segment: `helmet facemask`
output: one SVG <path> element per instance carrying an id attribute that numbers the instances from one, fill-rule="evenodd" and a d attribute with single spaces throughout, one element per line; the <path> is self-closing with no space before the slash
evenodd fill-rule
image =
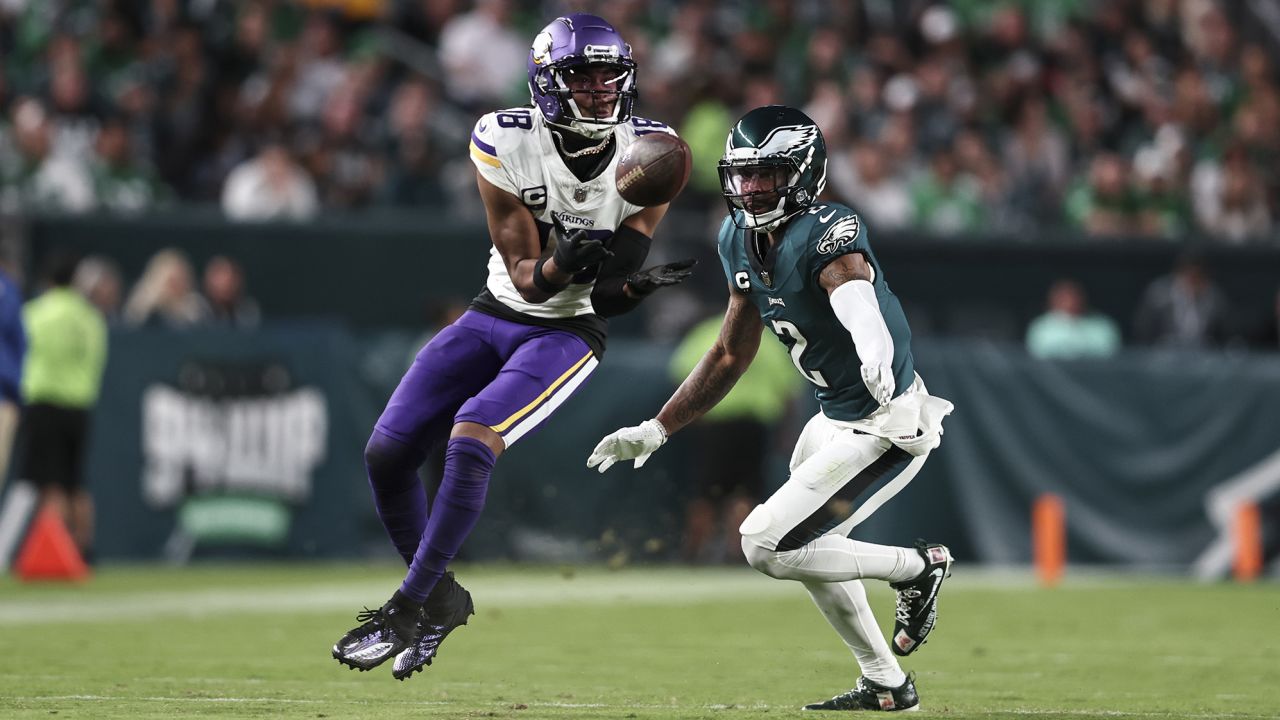
<path id="1" fill-rule="evenodd" d="M 546 122 L 591 139 L 601 139 L 609 135 L 614 127 L 631 119 L 636 96 L 636 64 L 631 55 L 631 48 L 611 25 L 597 16 L 581 12 L 557 18 L 546 26 L 534 39 L 527 62 L 528 83 L 533 103 L 541 111 Z M 602 115 L 592 112 L 592 108 L 602 96 L 616 96 L 612 111 Z M 578 73 L 598 73 L 600 68 L 610 68 L 606 76 L 584 83 L 574 77 Z"/>
<path id="2" fill-rule="evenodd" d="M 820 128 L 800 110 L 772 104 L 749 111 L 733 126 L 726 140 L 724 155 L 719 163 L 721 189 L 736 226 L 760 233 L 771 232 L 812 205 L 823 191 L 826 183 L 826 151 Z"/>
<path id="3" fill-rule="evenodd" d="M 723 195 L 731 208 L 741 211 L 742 227 L 764 231 L 775 229 L 785 213 L 789 193 L 796 188 L 799 172 L 791 158 L 758 158 L 746 161 L 732 162 L 721 162 L 718 167 Z"/>
<path id="4" fill-rule="evenodd" d="M 592 62 L 570 61 L 555 64 L 536 74 L 534 82 L 539 84 L 538 91 L 558 101 L 560 112 L 555 120 L 548 118 L 549 124 L 564 128 L 588 138 L 599 139 L 609 134 L 615 126 L 630 120 L 636 95 L 635 84 L 635 64 L 629 58 L 616 62 Z M 609 113 L 602 115 L 592 112 L 591 107 L 613 101 L 613 108 Z M 606 78 L 600 83 L 582 76 L 598 72 L 607 68 Z M 602 83 L 606 89 L 597 88 Z"/>
<path id="5" fill-rule="evenodd" d="M 777 155 L 734 159 L 728 156 L 720 161 L 718 167 L 722 192 L 737 226 L 757 232 L 770 232 L 811 204 L 815 198 L 801 182 L 805 169 L 811 164 L 813 153 L 811 149 L 802 164 L 790 155 Z"/>

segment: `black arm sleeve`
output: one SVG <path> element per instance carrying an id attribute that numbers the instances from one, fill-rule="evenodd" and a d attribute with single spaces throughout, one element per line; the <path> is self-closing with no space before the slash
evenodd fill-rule
<path id="1" fill-rule="evenodd" d="M 646 258 L 652 241 L 648 236 L 628 226 L 621 226 L 614 234 L 609 248 L 615 253 L 600 265 L 591 299 L 594 310 L 601 317 L 611 317 L 625 313 L 637 307 L 642 298 L 631 298 L 626 295 L 624 288 L 628 275 L 640 269 Z"/>

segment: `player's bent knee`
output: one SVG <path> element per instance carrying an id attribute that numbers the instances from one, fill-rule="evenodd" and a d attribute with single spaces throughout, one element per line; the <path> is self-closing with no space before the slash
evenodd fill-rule
<path id="1" fill-rule="evenodd" d="M 496 459 L 506 448 L 505 440 L 496 432 L 487 426 L 467 421 L 456 423 L 453 427 L 450 438 L 469 437 L 484 443 L 493 453 Z"/>
<path id="2" fill-rule="evenodd" d="M 777 551 L 768 549 L 755 543 L 745 535 L 742 539 L 742 548 L 745 558 L 750 566 L 765 575 L 778 579 L 784 579 L 781 575 L 782 568 L 776 561 Z"/>
<path id="3" fill-rule="evenodd" d="M 371 436 L 365 448 L 364 459 L 371 481 L 381 484 L 394 481 L 408 475 L 416 479 L 416 469 L 424 460 L 422 453 L 409 445 L 379 432 L 375 431 Z"/>
<path id="4" fill-rule="evenodd" d="M 776 552 L 767 548 L 769 542 L 767 536 L 773 522 L 772 513 L 766 505 L 760 504 L 755 507 L 742 522 L 739 529 L 744 557 L 753 568 L 774 578 L 777 567 L 774 561 Z"/>

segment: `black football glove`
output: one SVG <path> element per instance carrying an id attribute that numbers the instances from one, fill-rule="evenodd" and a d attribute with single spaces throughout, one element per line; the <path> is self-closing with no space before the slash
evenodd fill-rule
<path id="1" fill-rule="evenodd" d="M 633 293 L 639 296 L 647 296 L 659 288 L 678 284 L 692 275 L 692 267 L 697 264 L 697 259 L 687 259 L 634 272 L 627 277 L 626 282 Z"/>
<path id="2" fill-rule="evenodd" d="M 586 229 L 577 229 L 570 232 L 553 212 L 552 217 L 557 234 L 557 242 L 553 257 L 559 270 L 571 274 L 575 274 L 602 261 L 614 254 L 598 239 L 588 238 Z"/>

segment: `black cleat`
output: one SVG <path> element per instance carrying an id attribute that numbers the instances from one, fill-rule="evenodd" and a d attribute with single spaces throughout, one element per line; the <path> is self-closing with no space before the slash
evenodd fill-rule
<path id="1" fill-rule="evenodd" d="M 864 677 L 859 678 L 854 688 L 829 700 L 804 706 L 802 710 L 853 711 L 865 710 L 876 711 L 919 711 L 919 698 L 914 685 L 913 676 L 909 675 L 903 684 L 896 688 L 887 687 Z"/>
<path id="2" fill-rule="evenodd" d="M 392 673 L 395 678 L 402 681 L 431 664 L 445 638 L 457 627 L 467 624 L 468 616 L 475 614 L 471 594 L 455 580 L 452 572 L 447 572 L 433 589 L 424 606 L 424 612 L 419 622 L 419 635 L 417 641 L 396 655 Z"/>
<path id="3" fill-rule="evenodd" d="M 924 570 L 916 579 L 890 584 L 897 593 L 894 633 L 891 644 L 894 653 L 900 656 L 908 656 L 924 643 L 936 624 L 938 594 L 943 581 L 949 576 L 952 558 L 948 548 L 940 544 L 927 544 L 919 540 L 915 546 L 927 565 Z"/>
<path id="4" fill-rule="evenodd" d="M 332 649 L 332 656 L 342 664 L 361 671 L 370 670 L 417 642 L 419 629 L 418 622 L 423 612 L 413 602 L 397 591 L 389 601 L 377 611 L 366 608 L 356 616 L 363 624 L 345 634 Z"/>

